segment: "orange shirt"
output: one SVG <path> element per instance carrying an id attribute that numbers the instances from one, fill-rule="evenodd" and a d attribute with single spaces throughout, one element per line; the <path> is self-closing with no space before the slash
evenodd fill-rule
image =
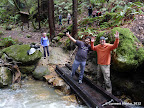
<path id="1" fill-rule="evenodd" d="M 101 65 L 109 65 L 111 60 L 111 51 L 116 48 L 117 48 L 119 43 L 119 39 L 117 37 L 114 43 L 115 44 L 110 44 L 106 43 L 102 46 L 103 45 L 99 44 L 95 46 L 94 47 L 94 42 L 91 42 L 91 49 L 95 51 L 97 51 L 97 61 L 98 59 L 97 63 Z"/>

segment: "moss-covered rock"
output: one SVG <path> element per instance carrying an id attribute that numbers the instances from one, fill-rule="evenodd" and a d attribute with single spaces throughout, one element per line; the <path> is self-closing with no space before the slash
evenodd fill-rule
<path id="1" fill-rule="evenodd" d="M 43 66 L 37 66 L 35 70 L 33 71 L 35 72 L 32 72 L 34 78 L 39 80 L 43 80 L 43 76 L 51 74 L 50 73 L 50 72 L 47 67 Z"/>
<path id="2" fill-rule="evenodd" d="M 7 54 L 7 55 L 13 59 L 18 62 L 20 62 L 24 65 L 25 64 L 31 64 L 31 65 L 36 63 L 42 56 L 42 53 L 41 52 L 37 50 L 36 52 L 31 55 L 28 55 L 27 52 L 30 48 L 29 45 L 13 45 L 11 46 L 6 48 L 2 50 L 3 52 Z"/>
<path id="3" fill-rule="evenodd" d="M 141 43 L 138 40 L 130 30 L 126 28 L 121 28 L 117 27 L 119 28 L 114 28 L 111 32 L 114 37 L 115 32 L 118 31 L 119 31 L 120 36 L 120 40 L 118 48 L 115 51 L 114 49 L 113 58 L 113 69 L 117 71 L 124 72 L 130 71 L 132 70 L 136 70 L 138 66 L 140 66 L 144 61 L 144 51 L 143 47 L 141 47 L 137 48 L 137 44 L 135 43 Z"/>
<path id="4" fill-rule="evenodd" d="M 19 66 L 20 72 L 24 74 L 29 74 L 33 72 L 36 66 L 35 65 L 32 65 L 28 66 Z"/>
<path id="5" fill-rule="evenodd" d="M 12 75 L 10 71 L 9 71 L 7 67 L 0 67 L 0 88 L 6 86 L 10 85 L 12 82 Z"/>

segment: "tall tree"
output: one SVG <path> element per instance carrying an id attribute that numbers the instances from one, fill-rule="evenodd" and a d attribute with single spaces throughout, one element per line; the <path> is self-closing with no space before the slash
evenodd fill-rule
<path id="1" fill-rule="evenodd" d="M 50 36 L 51 40 L 55 37 L 55 29 L 54 16 L 54 1 L 52 0 L 48 0 L 48 19 L 50 32 Z"/>
<path id="2" fill-rule="evenodd" d="M 77 30 L 78 32 L 77 27 L 77 11 L 78 1 L 77 0 L 73 0 L 73 19 L 72 17 L 73 24 L 72 31 L 72 35 L 76 40 L 77 36 Z"/>
<path id="3" fill-rule="evenodd" d="M 40 21 L 40 1 L 38 0 L 38 16 L 39 26 L 39 30 L 41 28 Z"/>

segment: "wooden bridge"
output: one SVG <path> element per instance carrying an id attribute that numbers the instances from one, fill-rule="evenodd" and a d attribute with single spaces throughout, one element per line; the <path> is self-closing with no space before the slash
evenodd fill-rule
<path id="1" fill-rule="evenodd" d="M 83 77 L 83 83 L 81 84 L 78 83 L 78 79 L 79 75 L 77 71 L 76 74 L 74 77 L 71 77 L 71 68 L 67 63 L 66 65 L 62 67 L 56 66 L 56 69 L 55 70 L 65 81 L 77 94 L 85 103 L 89 108 L 131 108 L 125 105 L 123 105 L 122 101 L 118 99 L 118 98 L 104 90 L 104 89 L 94 84 L 89 79 L 85 77 Z"/>

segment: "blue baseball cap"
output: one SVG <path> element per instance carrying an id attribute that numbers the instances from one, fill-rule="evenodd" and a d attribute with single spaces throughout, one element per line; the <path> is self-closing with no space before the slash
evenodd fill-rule
<path id="1" fill-rule="evenodd" d="M 105 38 L 106 37 L 102 36 L 101 35 L 100 40 L 105 40 Z"/>

